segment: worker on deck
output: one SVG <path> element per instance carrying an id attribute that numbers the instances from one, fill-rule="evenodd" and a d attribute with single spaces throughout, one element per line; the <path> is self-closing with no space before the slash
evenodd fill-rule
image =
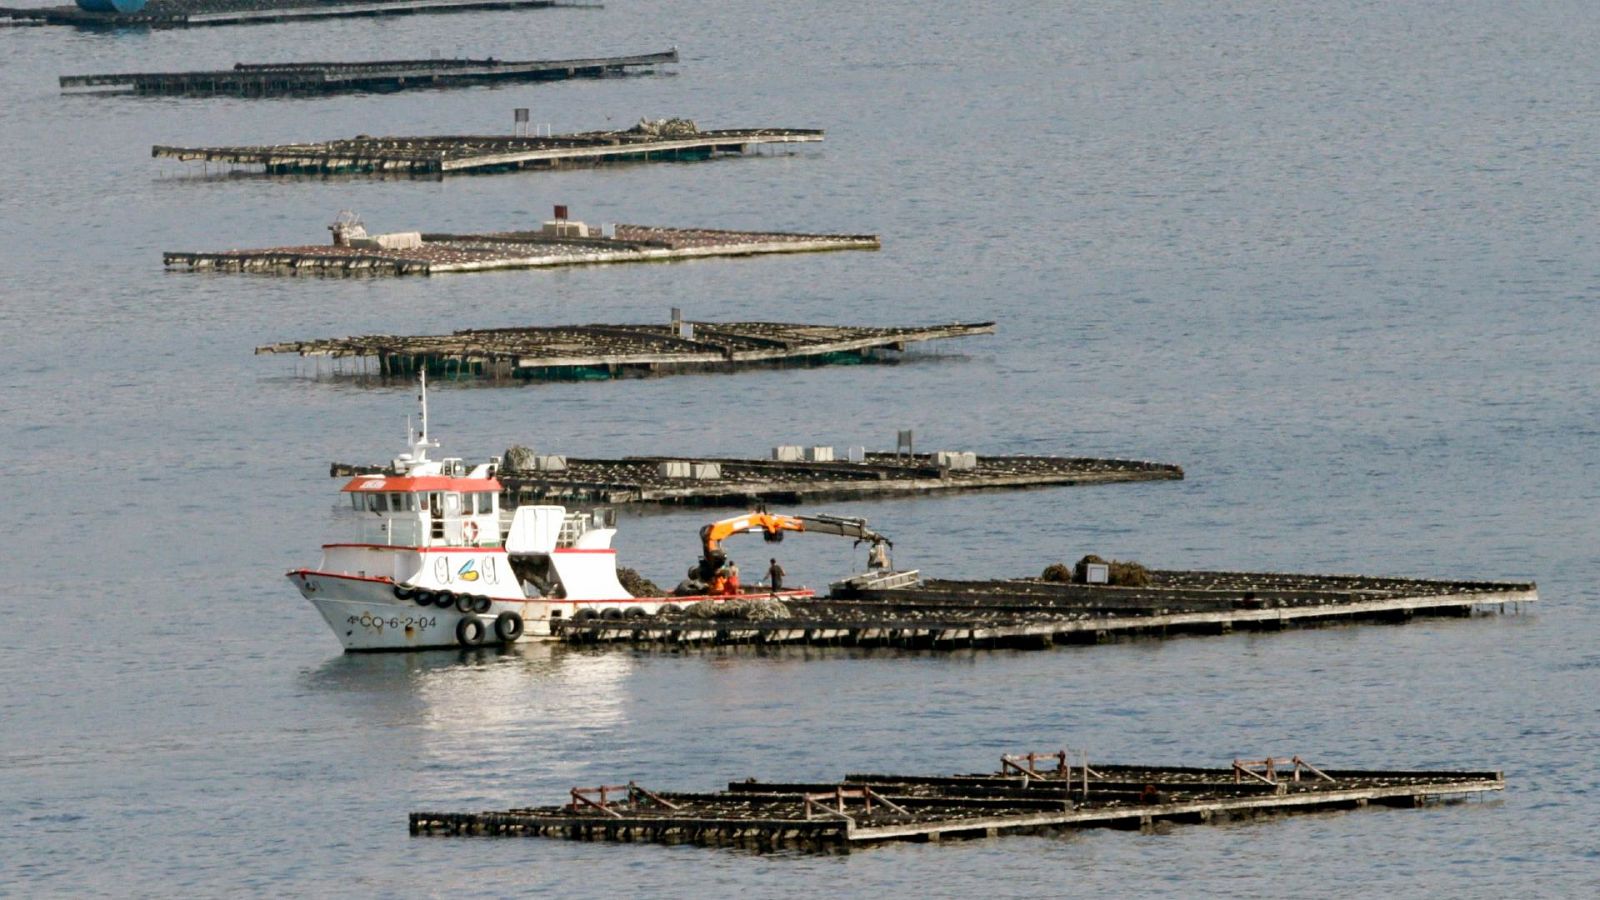
<path id="1" fill-rule="evenodd" d="M 710 575 L 706 575 L 706 593 L 716 597 L 728 593 L 728 559 L 709 559 L 701 559 L 701 566 L 710 571 Z"/>
<path id="2" fill-rule="evenodd" d="M 770 584 L 771 591 L 775 593 L 783 590 L 783 582 L 786 572 L 776 559 L 772 557 L 767 573 L 767 579 Z"/>
<path id="3" fill-rule="evenodd" d="M 739 570 L 737 564 L 730 559 L 727 564 L 725 583 L 725 590 L 728 595 L 736 595 L 740 593 L 740 587 Z"/>

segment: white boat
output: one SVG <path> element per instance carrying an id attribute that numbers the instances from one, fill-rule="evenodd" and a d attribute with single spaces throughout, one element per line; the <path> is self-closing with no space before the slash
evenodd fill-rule
<path id="1" fill-rule="evenodd" d="M 420 432 L 407 428 L 408 448 L 382 473 L 354 476 L 343 488 L 357 521 L 352 541 L 322 545 L 322 559 L 315 567 L 292 570 L 286 575 L 321 614 L 347 651 L 409 650 L 475 646 L 552 639 L 552 624 L 564 619 L 629 618 L 661 615 L 700 601 L 724 602 L 753 596 L 798 599 L 814 596 L 808 589 L 726 595 L 634 597 L 617 578 L 614 510 L 575 512 L 553 505 L 529 505 L 502 511 L 496 459 L 470 468 L 459 458 L 428 459 L 428 450 L 440 445 L 428 436 L 426 380 L 420 390 Z"/>

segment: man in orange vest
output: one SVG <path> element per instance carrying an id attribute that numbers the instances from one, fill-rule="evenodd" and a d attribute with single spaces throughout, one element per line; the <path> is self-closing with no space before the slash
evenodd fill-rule
<path id="1" fill-rule="evenodd" d="M 739 570 L 737 564 L 731 560 L 727 564 L 725 590 L 730 595 L 736 595 L 740 593 L 740 589 Z"/>

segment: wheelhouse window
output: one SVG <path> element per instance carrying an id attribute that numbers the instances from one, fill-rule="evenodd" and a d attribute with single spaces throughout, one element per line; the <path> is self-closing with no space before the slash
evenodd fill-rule
<path id="1" fill-rule="evenodd" d="M 477 498 L 477 512 L 481 514 L 493 513 L 495 510 L 495 496 L 494 492 L 479 492 L 475 495 Z"/>

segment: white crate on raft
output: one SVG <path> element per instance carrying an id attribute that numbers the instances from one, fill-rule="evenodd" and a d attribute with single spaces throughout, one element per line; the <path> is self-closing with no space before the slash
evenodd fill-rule
<path id="1" fill-rule="evenodd" d="M 967 451 L 936 451 L 934 455 L 934 461 L 937 466 L 956 470 L 971 470 L 977 468 L 977 456 L 975 452 Z"/>

